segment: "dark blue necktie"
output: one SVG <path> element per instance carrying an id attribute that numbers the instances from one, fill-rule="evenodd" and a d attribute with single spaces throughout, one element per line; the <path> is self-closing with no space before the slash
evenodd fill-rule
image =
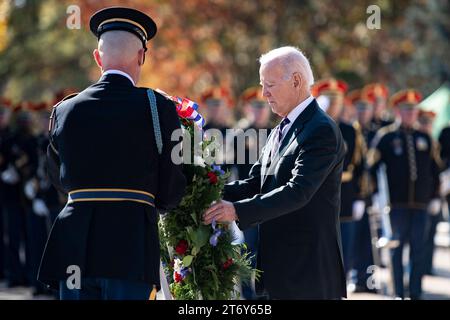
<path id="1" fill-rule="evenodd" d="M 280 123 L 277 128 L 276 135 L 276 137 L 274 137 L 272 146 L 271 155 L 271 160 L 273 160 L 276 155 L 277 155 L 280 144 L 283 137 L 283 130 L 290 122 L 291 121 L 287 118 L 284 118 Z"/>
<path id="2" fill-rule="evenodd" d="M 282 139 L 283 135 L 283 130 L 287 124 L 288 125 L 290 122 L 291 121 L 287 118 L 284 118 L 279 125 L 278 130 L 278 143 L 280 143 Z"/>

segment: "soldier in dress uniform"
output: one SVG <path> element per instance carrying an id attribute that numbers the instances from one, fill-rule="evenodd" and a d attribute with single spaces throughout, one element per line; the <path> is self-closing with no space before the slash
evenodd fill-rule
<path id="1" fill-rule="evenodd" d="M 443 164 L 443 168 L 445 171 L 447 179 L 443 179 L 442 184 L 442 195 L 446 200 L 448 207 L 449 212 L 450 210 L 450 123 L 445 127 L 444 127 L 439 135 L 438 139 L 440 147 L 440 156 Z"/>
<path id="2" fill-rule="evenodd" d="M 449 122 L 448 126 L 444 127 L 439 135 L 438 142 L 439 142 L 440 150 L 440 157 L 443 163 L 444 168 L 445 170 L 449 170 L 449 177 L 450 175 L 450 124 Z M 443 191 L 445 193 L 442 195 L 447 197 L 447 201 L 450 206 L 450 179 L 449 181 L 449 185 L 448 186 L 444 186 Z"/>
<path id="3" fill-rule="evenodd" d="M 218 86 L 216 87 L 211 87 L 202 92 L 200 100 L 205 107 L 206 105 L 206 124 L 203 128 L 205 131 L 206 137 L 210 138 L 212 136 L 220 133 L 222 139 L 221 144 L 216 150 L 221 153 L 217 155 L 214 154 L 216 163 L 221 165 L 224 170 L 230 169 L 230 166 L 226 163 L 232 163 L 234 159 L 230 155 L 232 154 L 225 151 L 231 147 L 231 143 L 234 137 L 231 135 L 227 135 L 227 129 L 230 129 L 233 125 L 232 112 L 233 101 L 231 91 L 227 88 L 223 86 Z"/>
<path id="4" fill-rule="evenodd" d="M 392 250 L 394 281 L 395 292 L 396 296 L 402 298 L 406 297 L 403 280 L 403 250 L 405 243 L 410 245 L 410 259 L 409 296 L 413 299 L 420 299 L 422 291 L 422 278 L 424 271 L 424 251 L 425 229 L 427 217 L 427 207 L 431 199 L 438 195 L 438 189 L 435 168 L 436 159 L 431 136 L 417 129 L 416 124 L 418 112 L 417 105 L 421 99 L 421 95 L 417 90 L 409 89 L 398 92 L 389 99 L 391 105 L 401 120 L 399 125 L 395 124 L 382 128 L 377 134 L 372 143 L 372 147 L 368 156 L 368 163 L 375 171 L 382 162 L 386 165 L 386 172 L 389 190 L 389 194 L 392 210 L 390 215 L 393 235 L 394 239 L 399 241 L 399 246 Z"/>
<path id="5" fill-rule="evenodd" d="M 418 129 L 426 133 L 431 136 L 432 135 L 433 125 L 434 121 L 436 117 L 436 113 L 432 111 L 428 111 L 426 110 L 420 109 L 418 113 Z"/>
<path id="6" fill-rule="evenodd" d="M 271 114 L 269 106 L 266 99 L 262 96 L 261 87 L 250 87 L 243 92 L 240 98 L 244 114 L 244 116 L 237 124 L 237 129 L 241 129 L 244 133 L 248 130 L 254 130 L 257 135 L 260 130 L 266 130 L 267 136 L 270 134 L 270 120 Z M 245 147 L 245 159 L 244 163 L 237 164 L 238 174 L 238 179 L 246 179 L 251 168 L 258 158 L 262 147 L 265 144 L 266 140 L 258 140 L 254 141 L 246 138 Z M 251 155 L 253 159 L 250 159 L 250 153 L 253 153 Z M 236 142 L 234 147 L 237 147 Z"/>
<path id="7" fill-rule="evenodd" d="M 229 110 L 232 106 L 233 102 L 230 90 L 225 87 L 218 86 L 216 87 L 211 87 L 202 92 L 200 100 L 202 104 L 206 106 L 206 115 L 205 113 L 206 121 L 205 130 L 212 128 L 219 130 L 225 134 L 225 130 L 230 127 L 231 123 L 230 124 Z"/>
<path id="8" fill-rule="evenodd" d="M 269 124 L 271 113 L 267 100 L 263 97 L 261 87 L 250 87 L 243 92 L 240 98 L 245 117 L 238 122 L 237 128 L 243 130 L 238 132 L 234 145 L 235 147 L 235 167 L 237 170 L 237 178 L 242 180 L 247 179 L 251 168 L 260 156 L 262 148 L 265 144 L 270 133 Z M 247 246 L 247 250 L 252 257 L 252 267 L 256 269 L 257 259 L 257 251 L 259 240 L 259 226 L 256 226 L 243 230 L 244 240 Z M 257 298 L 254 286 L 242 283 L 242 294 L 245 299 L 250 300 Z M 238 141 L 244 142 L 244 151 Z M 244 162 L 240 162 L 243 154 Z M 241 153 L 240 158 L 237 154 Z"/>
<path id="9" fill-rule="evenodd" d="M 364 202 L 363 209 L 359 212 L 363 215 L 355 218 L 355 229 L 354 268 L 356 272 L 355 292 L 375 292 L 374 288 L 370 288 L 367 284 L 370 276 L 373 274 L 369 272 L 369 267 L 374 265 L 372 253 L 372 240 L 370 230 L 368 209 L 372 204 L 371 198 L 375 188 L 374 179 L 366 165 L 367 147 L 375 135 L 378 127 L 372 120 L 374 111 L 374 96 L 365 94 L 364 90 L 355 90 L 347 95 L 350 103 L 356 107 L 358 123 L 364 140 L 363 157 L 363 165 L 358 167 L 362 171 L 357 174 L 358 178 L 357 182 L 358 198 Z"/>
<path id="10" fill-rule="evenodd" d="M 29 204 L 24 192 L 25 182 L 29 180 L 33 174 L 37 165 L 36 148 L 36 138 L 33 131 L 33 120 L 32 115 L 29 109 L 31 102 L 22 102 L 14 107 L 12 118 L 13 118 L 13 129 L 10 139 L 6 140 L 5 155 L 6 168 L 1 174 L 4 186 L 4 206 L 6 214 L 6 222 L 8 237 L 8 243 L 6 256 L 8 273 L 8 286 L 13 287 L 27 285 L 32 281 L 31 268 L 31 254 L 27 229 L 26 211 Z M 25 260 L 21 259 L 20 252 L 25 248 Z"/>
<path id="11" fill-rule="evenodd" d="M 48 150 L 49 172 L 51 180 L 59 190 L 68 194 L 68 202 L 55 221 L 44 252 L 39 272 L 39 280 L 54 288 L 60 288 L 60 299 L 154 299 L 160 283 L 160 253 L 156 210 L 167 211 L 177 206 L 185 192 L 186 180 L 179 165 L 175 165 L 171 158 L 172 149 L 180 142 L 171 140 L 172 132 L 181 128 L 175 105 L 163 96 L 147 88 L 136 87 L 145 58 L 147 42 L 155 36 L 157 28 L 153 20 L 146 14 L 131 8 L 111 7 L 96 12 L 90 19 L 90 29 L 99 40 L 98 49 L 94 50 L 94 59 L 103 72 L 100 80 L 81 92 L 65 99 L 53 108 L 50 129 L 50 142 Z"/>
<path id="12" fill-rule="evenodd" d="M 360 90 L 352 90 L 346 94 L 344 101 L 344 107 L 341 114 L 340 121 L 348 124 L 352 124 L 356 122 L 357 122 L 357 112 L 356 107 L 352 101 L 352 100 L 355 95 L 359 96 L 360 94 Z"/>
<path id="13" fill-rule="evenodd" d="M 354 211 L 361 211 L 361 202 L 358 198 L 357 182 L 358 180 L 357 174 L 362 171 L 358 168 L 362 166 L 363 138 L 357 123 L 349 124 L 341 121 L 341 116 L 344 106 L 344 99 L 348 86 L 343 80 L 327 79 L 316 82 L 313 88 L 313 93 L 317 96 L 325 95 L 329 100 L 329 105 L 326 111 L 338 124 L 345 142 L 346 148 L 346 153 L 343 170 L 341 192 L 341 208 L 340 215 L 342 244 L 345 270 L 347 274 L 352 268 L 352 259 L 354 252 L 354 235 L 355 237 Z"/>
<path id="14" fill-rule="evenodd" d="M 45 153 L 42 152 L 42 143 L 49 142 L 46 138 L 48 131 L 48 120 L 44 131 L 42 120 L 45 116 L 46 120 L 50 116 L 47 103 L 44 102 L 40 103 L 29 103 L 28 107 L 33 117 L 33 147 L 25 150 L 28 158 L 35 159 L 31 170 L 24 181 L 25 209 L 26 215 L 27 246 L 29 249 L 29 258 L 30 276 L 33 296 L 47 293 L 42 283 L 37 280 L 37 276 L 39 265 L 48 235 L 50 220 L 50 215 L 49 206 L 46 201 L 45 194 L 46 189 L 50 184 L 46 178 L 45 163 Z"/>
<path id="15" fill-rule="evenodd" d="M 443 162 L 446 167 L 446 168 L 450 168 L 450 124 L 449 122 L 448 126 L 444 127 L 441 132 L 438 139 L 440 146 L 440 151 L 441 149 L 440 155 Z"/>
<path id="16" fill-rule="evenodd" d="M 431 201 L 427 209 L 428 217 L 426 228 L 424 263 L 424 273 L 431 275 L 433 272 L 433 258 L 435 246 L 434 241 L 438 224 L 442 219 L 442 200 L 439 198 L 433 198 Z M 432 111 L 427 111 L 420 109 L 418 115 L 418 129 L 432 137 L 433 124 L 436 117 L 436 113 Z M 439 155 L 438 162 L 434 163 L 439 166 L 432 169 L 438 172 L 445 168 Z M 432 139 L 435 151 L 439 149 L 438 142 L 434 139 Z M 440 184 L 437 173 L 432 176 L 438 180 L 434 182 L 435 186 Z"/>
<path id="17" fill-rule="evenodd" d="M 11 133 L 10 127 L 11 103 L 8 99 L 4 98 L 0 98 L 0 173 L 7 169 L 6 154 L 6 142 L 10 139 Z M 6 275 L 6 263 L 5 259 L 6 245 L 4 241 L 5 237 L 4 212 L 3 205 L 4 207 L 4 184 L 1 178 L 0 180 L 0 281 L 4 279 Z"/>
<path id="18" fill-rule="evenodd" d="M 389 90 L 385 84 L 377 82 L 366 85 L 362 90 L 362 95 L 371 101 L 373 101 L 373 115 L 371 127 L 375 130 L 377 130 L 394 122 L 394 115 L 389 107 L 388 109 Z"/>

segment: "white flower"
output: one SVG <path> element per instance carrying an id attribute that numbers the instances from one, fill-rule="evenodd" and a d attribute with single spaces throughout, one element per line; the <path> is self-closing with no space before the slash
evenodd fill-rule
<path id="1" fill-rule="evenodd" d="M 180 273 L 181 269 L 183 268 L 183 264 L 182 260 L 181 260 L 177 258 L 175 259 L 174 260 L 174 271 Z"/>
<path id="2" fill-rule="evenodd" d="M 194 165 L 201 166 L 201 167 L 205 167 L 206 165 L 204 160 L 201 156 L 195 155 L 194 156 Z"/>

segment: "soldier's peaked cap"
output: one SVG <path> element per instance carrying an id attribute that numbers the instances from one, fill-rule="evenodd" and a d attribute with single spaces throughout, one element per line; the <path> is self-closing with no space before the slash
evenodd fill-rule
<path id="1" fill-rule="evenodd" d="M 135 9 L 123 7 L 110 7 L 97 11 L 90 19 L 90 31 L 99 38 L 104 33 L 108 31 L 119 30 L 131 32 L 137 36 L 142 41 L 144 49 L 146 46 L 146 42 L 153 38 L 157 31 L 157 27 L 153 19 L 144 13 Z"/>

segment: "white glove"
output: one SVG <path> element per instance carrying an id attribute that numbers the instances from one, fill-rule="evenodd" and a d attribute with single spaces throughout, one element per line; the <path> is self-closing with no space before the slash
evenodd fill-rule
<path id="1" fill-rule="evenodd" d="M 24 187 L 24 193 L 27 198 L 27 199 L 32 200 L 36 197 L 37 192 L 37 188 L 36 181 L 32 179 L 27 181 Z"/>
<path id="2" fill-rule="evenodd" d="M 355 221 L 361 220 L 362 216 L 363 217 L 365 210 L 365 202 L 362 200 L 358 200 L 353 202 L 352 212 L 352 216 Z"/>
<path id="3" fill-rule="evenodd" d="M 44 201 L 41 199 L 36 198 L 36 199 L 33 200 L 32 205 L 33 212 L 38 216 L 43 217 L 48 216 L 50 212 Z"/>
<path id="4" fill-rule="evenodd" d="M 448 169 L 446 170 L 440 174 L 440 182 L 441 180 L 440 187 L 440 191 L 441 195 L 445 197 L 446 196 L 450 193 L 450 169 Z"/>
<path id="5" fill-rule="evenodd" d="M 9 165 L 7 169 L 6 170 L 2 172 L 1 177 L 2 181 L 6 184 L 11 185 L 17 184 L 18 183 L 20 178 L 19 175 L 16 170 L 12 165 Z"/>
<path id="6" fill-rule="evenodd" d="M 432 199 L 429 204 L 428 207 L 427 211 L 428 211 L 430 215 L 434 216 L 438 215 L 441 210 L 441 206 L 442 204 L 440 199 L 436 198 L 434 199 Z"/>

